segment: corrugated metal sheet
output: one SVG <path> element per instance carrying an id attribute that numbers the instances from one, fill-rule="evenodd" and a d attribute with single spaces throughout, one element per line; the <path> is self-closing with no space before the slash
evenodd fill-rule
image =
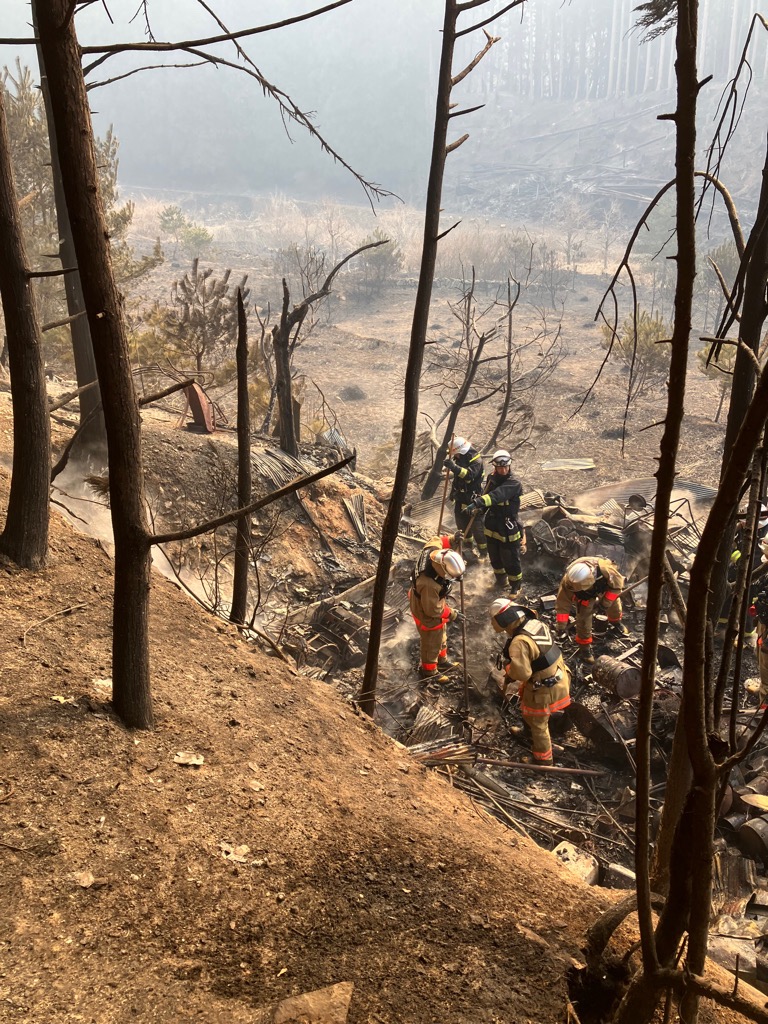
<path id="1" fill-rule="evenodd" d="M 573 499 L 573 504 L 584 509 L 597 509 L 606 502 L 612 499 L 623 506 L 632 494 L 639 494 L 652 504 L 656 493 L 657 482 L 655 478 L 650 478 L 639 478 L 621 481 L 583 492 Z M 679 500 L 687 499 L 692 505 L 707 507 L 712 504 L 716 491 L 712 487 L 693 481 L 677 480 L 672 496 L 672 503 Z"/>

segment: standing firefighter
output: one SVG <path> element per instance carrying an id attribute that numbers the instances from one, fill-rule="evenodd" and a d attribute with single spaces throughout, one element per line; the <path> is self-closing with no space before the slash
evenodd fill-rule
<path id="1" fill-rule="evenodd" d="M 451 441 L 450 456 L 444 463 L 444 468 L 453 474 L 453 480 L 450 492 L 450 500 L 454 502 L 454 516 L 457 528 L 465 533 L 469 553 L 475 554 L 471 547 L 473 540 L 477 547 L 477 554 L 480 559 L 487 557 L 487 550 L 482 517 L 479 513 L 474 513 L 474 520 L 471 532 L 468 536 L 466 531 L 473 514 L 466 510 L 474 498 L 481 494 L 483 475 L 483 462 L 480 454 L 467 439 L 457 436 Z"/>
<path id="2" fill-rule="evenodd" d="M 477 496 L 466 508 L 470 514 L 476 510 L 485 510 L 484 532 L 497 586 L 509 588 L 511 598 L 517 597 L 522 587 L 522 570 L 520 556 L 524 551 L 524 531 L 517 518 L 519 513 L 522 488 L 520 481 L 511 474 L 511 457 L 508 451 L 502 449 L 495 452 L 492 458 L 494 470 L 487 478 L 483 494 Z"/>
<path id="3" fill-rule="evenodd" d="M 466 569 L 463 558 L 450 548 L 450 537 L 435 537 L 425 545 L 415 564 L 409 593 L 410 609 L 419 632 L 420 642 L 420 678 L 443 683 L 449 679 L 442 673 L 453 666 L 447 656 L 447 622 L 458 620 L 461 612 L 448 606 L 446 600 L 454 580 L 460 579 Z"/>
<path id="4" fill-rule="evenodd" d="M 592 618 L 596 603 L 606 613 L 610 627 L 617 635 L 628 636 L 629 631 L 622 621 L 622 608 L 619 595 L 625 582 L 615 563 L 607 559 L 592 557 L 583 557 L 569 564 L 561 581 L 556 600 L 556 620 L 558 632 L 566 633 L 572 603 L 576 603 L 576 642 L 579 647 L 579 657 L 588 664 L 595 663 L 592 648 Z"/>
<path id="5" fill-rule="evenodd" d="M 533 755 L 536 764 L 553 765 L 551 738 L 549 732 L 549 719 L 551 714 L 563 710 L 570 705 L 570 673 L 547 625 L 538 619 L 534 610 L 516 604 L 510 599 L 500 598 L 493 602 L 490 611 L 492 625 L 495 631 L 506 633 L 509 637 L 504 648 L 505 682 L 517 684 L 523 719 L 531 731 Z"/>

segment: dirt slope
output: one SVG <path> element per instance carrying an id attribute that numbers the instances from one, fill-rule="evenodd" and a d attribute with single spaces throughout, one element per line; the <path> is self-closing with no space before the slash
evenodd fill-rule
<path id="1" fill-rule="evenodd" d="M 151 615 L 152 657 L 157 726 L 155 733 L 128 733 L 112 715 L 109 707 L 111 562 L 102 549 L 53 516 L 50 565 L 36 576 L 10 565 L 0 566 L 0 613 L 5 624 L 0 641 L 0 1020 L 41 1023 L 198 1022 L 268 1022 L 279 999 L 337 982 L 354 982 L 349 1021 L 422 1024 L 545 1024 L 565 1020 L 566 976 L 587 925 L 614 896 L 605 891 L 585 888 L 560 869 L 551 855 L 516 837 L 414 762 L 325 685 L 299 676 L 245 644 L 227 624 L 206 615 L 163 577 L 154 579 Z M 203 756 L 199 768 L 174 763 L 179 751 Z M 0 506 L 6 507 L 8 476 L 2 472 Z"/>

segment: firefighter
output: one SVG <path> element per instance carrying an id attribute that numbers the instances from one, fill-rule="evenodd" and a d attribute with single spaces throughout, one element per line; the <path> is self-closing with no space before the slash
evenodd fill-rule
<path id="1" fill-rule="evenodd" d="M 440 683 L 449 681 L 445 671 L 456 666 L 448 660 L 446 623 L 461 619 L 461 614 L 457 609 L 449 607 L 446 600 L 454 581 L 460 579 L 465 571 L 465 563 L 460 554 L 452 549 L 451 542 L 454 538 L 443 536 L 434 538 L 426 543 L 414 566 L 409 594 L 410 609 L 419 632 L 420 644 L 420 678 Z"/>
<path id="2" fill-rule="evenodd" d="M 552 745 L 549 730 L 550 714 L 563 710 L 570 705 L 570 672 L 548 626 L 540 620 L 532 609 L 516 604 L 510 598 L 499 598 L 492 603 L 490 612 L 493 629 L 508 635 L 503 655 L 505 666 L 505 685 L 517 685 L 523 720 L 531 731 L 533 758 L 538 765 L 553 765 Z"/>
<path id="3" fill-rule="evenodd" d="M 750 613 L 757 621 L 757 655 L 760 679 L 759 696 L 760 710 L 764 711 L 768 706 L 768 643 L 766 639 L 768 632 L 768 590 L 764 589 L 758 593 L 754 604 L 750 609 Z"/>
<path id="4" fill-rule="evenodd" d="M 492 456 L 493 471 L 487 477 L 483 493 L 474 498 L 466 508 L 470 514 L 477 510 L 485 510 L 484 532 L 497 586 L 508 587 L 512 599 L 518 597 L 522 587 L 522 570 L 520 555 L 525 552 L 524 530 L 518 520 L 522 487 L 520 481 L 511 473 L 511 457 L 508 451 L 499 449 Z"/>
<path id="5" fill-rule="evenodd" d="M 487 546 L 485 538 L 482 515 L 478 512 L 474 513 L 474 521 L 470 534 L 466 532 L 473 515 L 467 511 L 467 506 L 481 493 L 483 477 L 483 463 L 480 453 L 472 446 L 470 441 L 458 435 L 452 440 L 449 451 L 449 456 L 444 463 L 444 468 L 454 475 L 449 497 L 454 503 L 454 517 L 458 529 L 465 532 L 468 547 L 464 554 L 475 554 L 472 545 L 474 540 L 477 550 L 477 557 L 482 560 L 487 557 Z"/>
<path id="6" fill-rule="evenodd" d="M 585 663 L 591 664 L 595 661 L 592 649 L 592 617 L 596 604 L 606 613 L 610 628 L 616 635 L 629 636 L 629 631 L 622 621 L 622 608 L 619 595 L 625 582 L 615 563 L 607 559 L 592 557 L 584 557 L 574 561 L 567 567 L 559 587 L 555 607 L 557 632 L 566 634 L 572 602 L 576 604 L 576 640 L 579 656 Z"/>
<path id="7" fill-rule="evenodd" d="M 753 573 L 765 560 L 765 548 L 768 537 L 768 507 L 761 502 L 756 527 L 757 539 L 751 568 Z M 737 579 L 742 553 L 741 549 L 744 542 L 745 516 L 741 516 L 736 528 L 734 540 L 734 548 L 731 554 L 727 578 L 731 591 Z M 743 639 L 746 646 L 755 649 L 759 638 L 759 625 L 751 610 L 755 605 L 759 583 L 751 585 L 750 597 L 753 602 L 745 622 Z M 718 629 L 725 629 L 731 611 L 732 597 L 730 591 L 725 597 L 718 621 Z"/>

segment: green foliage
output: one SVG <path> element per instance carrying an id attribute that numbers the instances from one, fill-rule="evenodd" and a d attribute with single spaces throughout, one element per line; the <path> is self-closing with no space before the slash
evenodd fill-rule
<path id="1" fill-rule="evenodd" d="M 212 268 L 201 270 L 198 259 L 194 259 L 190 271 L 172 285 L 169 305 L 156 302 L 143 318 L 148 329 L 139 335 L 140 341 L 136 346 L 136 354 L 145 356 L 145 362 L 170 362 L 179 369 L 200 371 L 222 369 L 226 359 L 232 359 L 237 336 L 237 291 L 241 290 L 246 308 L 249 291 L 245 286 L 247 275 L 236 285 L 230 284 L 231 269 L 227 269 L 220 279 L 214 278 Z"/>
<path id="2" fill-rule="evenodd" d="M 623 364 L 630 372 L 629 380 L 630 398 L 636 398 L 659 388 L 668 376 L 670 351 L 669 345 L 662 342 L 671 338 L 672 327 L 662 317 L 654 315 L 645 310 L 640 310 L 636 322 L 628 316 L 615 334 L 607 324 L 602 325 L 602 346 L 611 351 L 611 357 Z"/>
<path id="3" fill-rule="evenodd" d="M 8 123 L 15 182 L 20 201 L 22 221 L 29 261 L 33 268 L 50 269 L 55 266 L 50 257 L 59 251 L 59 234 L 55 208 L 49 139 L 42 95 L 29 70 L 17 60 L 14 74 L 6 66 L 0 76 Z M 118 206 L 117 174 L 118 170 L 118 142 L 110 127 L 103 139 L 95 139 L 100 186 L 111 243 L 111 254 L 117 280 L 120 285 L 137 279 L 162 262 L 163 256 L 158 242 L 150 255 L 137 259 L 126 239 L 135 210 L 131 201 Z M 63 278 L 41 278 L 34 283 L 41 323 L 63 319 L 67 314 Z M 46 358 L 57 370 L 69 372 L 73 366 L 69 328 L 62 328 L 44 335 Z"/>
<path id="4" fill-rule="evenodd" d="M 209 248 L 214 236 L 204 227 L 189 219 L 178 206 L 169 205 L 161 211 L 159 223 L 161 233 L 170 236 L 174 242 L 173 257 L 180 247 L 188 256 L 197 257 Z"/>
<path id="5" fill-rule="evenodd" d="M 356 257 L 347 278 L 351 292 L 359 297 L 369 299 L 380 294 L 386 285 L 391 284 L 401 271 L 404 263 L 404 255 L 395 241 L 389 240 L 388 244 L 367 250 Z M 364 245 L 387 240 L 389 236 L 378 227 L 359 244 Z"/>
<path id="6" fill-rule="evenodd" d="M 646 42 L 665 34 L 676 22 L 677 16 L 677 0 L 647 0 L 634 9 L 640 15 L 637 21 L 637 26 L 642 29 L 647 29 L 642 40 Z"/>

